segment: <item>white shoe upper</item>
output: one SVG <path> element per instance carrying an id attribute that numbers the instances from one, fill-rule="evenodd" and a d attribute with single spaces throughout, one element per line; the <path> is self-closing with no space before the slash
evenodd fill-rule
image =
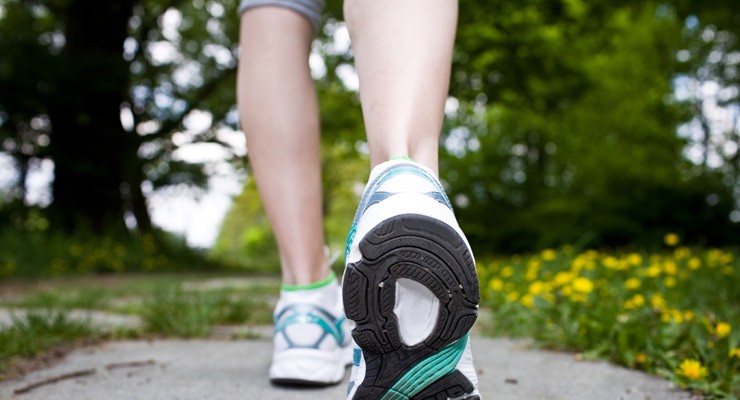
<path id="1" fill-rule="evenodd" d="M 324 287 L 304 290 L 282 290 L 274 314 L 273 359 L 269 373 L 270 379 L 278 383 L 327 384 L 337 383 L 343 379 L 346 365 L 351 362 L 351 337 L 349 323 L 344 316 L 341 299 L 341 291 L 336 279 Z"/>

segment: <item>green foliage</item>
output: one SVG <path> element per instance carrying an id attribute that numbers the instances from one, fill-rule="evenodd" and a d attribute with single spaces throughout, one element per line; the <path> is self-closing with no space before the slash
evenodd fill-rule
<path id="1" fill-rule="evenodd" d="M 583 358 L 600 358 L 661 375 L 684 387 L 706 393 L 708 398 L 733 398 L 740 395 L 740 386 L 735 377 L 740 370 L 740 294 L 736 289 L 740 281 L 740 260 L 737 253 L 715 249 L 705 250 L 682 247 L 651 253 L 617 253 L 590 251 L 575 252 L 571 246 L 558 251 L 547 249 L 538 254 L 479 262 L 483 303 L 494 308 L 494 321 L 490 331 L 496 334 L 532 337 L 545 347 L 579 351 Z M 666 236 L 666 242 L 674 245 L 678 235 Z"/>
<path id="2" fill-rule="evenodd" d="M 277 252 L 277 245 L 260 199 L 254 180 L 250 179 L 245 186 L 241 194 L 235 199 L 222 224 L 220 232 L 210 252 L 212 258 L 233 266 L 255 271 L 268 272 L 279 272 L 279 256 Z"/>
<path id="3" fill-rule="evenodd" d="M 161 232 L 156 232 L 138 237 L 108 235 L 100 236 L 85 232 L 79 232 L 73 235 L 67 235 L 47 229 L 48 223 L 41 213 L 32 213 L 28 219 L 19 220 L 19 228 L 10 226 L 0 227 L 0 279 L 54 277 L 78 274 L 199 270 L 219 268 L 219 264 L 207 260 L 205 255 L 188 247 L 183 239 Z"/>
<path id="4" fill-rule="evenodd" d="M 676 134 L 677 127 L 686 121 L 692 110 L 673 96 L 672 79 L 685 68 L 675 55 L 685 44 L 683 24 L 670 4 L 646 3 L 630 4 L 575 1 L 462 2 L 451 93 L 459 102 L 459 108 L 448 117 L 440 170 L 456 203 L 461 224 L 478 254 L 521 251 L 573 243 L 593 246 L 656 245 L 665 230 L 677 230 L 693 243 L 728 244 L 739 234 L 740 224 L 730 222 L 728 217 L 737 204 L 733 186 L 721 174 L 697 170 L 681 154 L 688 142 Z"/>

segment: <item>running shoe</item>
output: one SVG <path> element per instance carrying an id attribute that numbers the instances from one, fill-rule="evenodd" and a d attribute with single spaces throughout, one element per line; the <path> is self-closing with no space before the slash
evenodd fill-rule
<path id="1" fill-rule="evenodd" d="M 431 170 L 407 159 L 390 161 L 376 166 L 371 173 L 348 236 L 345 258 L 346 266 L 343 278 L 343 301 L 347 317 L 356 323 L 352 336 L 355 344 L 352 375 L 346 399 L 362 400 L 451 399 L 480 399 L 469 341 L 469 332 L 477 317 L 479 298 L 479 287 L 472 251 L 456 220 L 450 203 L 437 177 Z"/>
<path id="2" fill-rule="evenodd" d="M 283 286 L 274 314 L 273 358 L 269 373 L 270 381 L 280 385 L 325 386 L 339 383 L 344 378 L 346 366 L 352 361 L 352 352 L 349 321 L 344 316 L 341 299 L 341 290 L 337 282 L 336 276 L 332 273 L 326 280 L 314 284 L 295 287 Z"/>

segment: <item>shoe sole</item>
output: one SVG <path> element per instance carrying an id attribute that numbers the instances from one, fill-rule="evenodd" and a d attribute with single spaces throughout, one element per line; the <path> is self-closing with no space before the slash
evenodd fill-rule
<path id="1" fill-rule="evenodd" d="M 385 220 L 372 229 L 359 243 L 361 260 L 347 265 L 343 280 L 343 297 L 346 316 L 358 324 L 353 331 L 353 339 L 362 350 L 366 366 L 365 376 L 354 397 L 358 399 L 420 399 L 461 398 L 475 389 L 470 381 L 459 371 L 455 369 L 441 377 L 432 377 L 427 373 L 418 374 L 419 363 L 444 362 L 443 355 L 455 346 L 461 354 L 468 333 L 476 319 L 480 295 L 474 261 L 466 243 L 453 228 L 434 218 L 417 214 L 402 214 Z M 416 345 L 408 346 L 402 342 L 399 330 L 399 322 L 394 310 L 396 298 L 395 281 L 400 278 L 410 279 L 424 285 L 439 301 L 439 310 L 436 323 L 428 337 Z M 406 379 L 403 392 L 398 392 L 398 382 Z M 466 397 L 472 400 L 478 396 Z M 409 375 L 415 378 L 409 381 Z"/>

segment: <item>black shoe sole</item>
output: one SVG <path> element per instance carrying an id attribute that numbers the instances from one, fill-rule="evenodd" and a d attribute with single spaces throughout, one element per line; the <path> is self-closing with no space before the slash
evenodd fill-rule
<path id="1" fill-rule="evenodd" d="M 368 233 L 358 245 L 363 258 L 358 261 L 347 265 L 343 280 L 343 297 L 346 316 L 358 324 L 352 333 L 355 341 L 362 350 L 366 365 L 365 378 L 356 391 L 354 399 L 379 399 L 413 366 L 466 335 L 476 320 L 480 296 L 475 264 L 466 244 L 455 230 L 437 219 L 417 214 L 403 214 L 391 218 L 379 224 Z M 395 303 L 395 285 L 398 278 L 409 279 L 420 283 L 430 290 L 439 301 L 439 311 L 436 323 L 430 335 L 419 344 L 408 346 L 402 343 L 397 318 L 393 311 Z M 416 392 L 412 399 L 444 399 L 462 396 L 475 390 L 472 384 L 462 373 L 456 370 Z"/>

